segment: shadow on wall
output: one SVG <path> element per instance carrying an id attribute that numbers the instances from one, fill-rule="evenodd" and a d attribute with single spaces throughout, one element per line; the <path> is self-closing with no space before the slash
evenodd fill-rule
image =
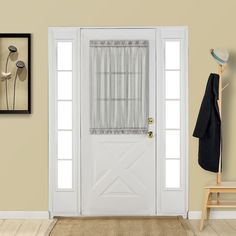
<path id="1" fill-rule="evenodd" d="M 223 170 L 223 175 L 225 172 L 226 174 L 229 169 L 233 160 L 232 159 L 232 158 L 236 158 L 229 155 L 231 146 L 233 141 L 229 139 L 231 139 L 233 130 L 232 129 L 232 121 L 229 117 L 233 117 L 234 110 L 232 106 L 232 100 L 234 95 L 235 97 L 236 79 L 236 51 L 230 51 L 230 56 L 225 74 L 226 75 L 223 75 L 222 85 L 223 89 L 224 87 L 228 82 L 230 86 L 228 86 L 223 90 L 222 95 L 222 134 L 223 142 L 222 140 L 223 148 L 222 152 L 223 150 L 222 158 L 223 162 L 222 166 Z M 234 178 L 235 181 L 236 179 L 236 175 L 232 177 Z M 230 179 L 231 181 L 234 179 Z M 228 179 L 223 179 L 226 180 Z"/>
<path id="2" fill-rule="evenodd" d="M 18 76 L 19 80 L 24 81 L 26 80 L 27 76 L 27 70 L 25 67 L 23 68 L 17 72 L 18 74 Z"/>
<path id="3" fill-rule="evenodd" d="M 17 50 L 17 52 L 10 54 L 10 60 L 14 62 L 18 59 L 18 54 L 19 56 L 18 52 Z"/>

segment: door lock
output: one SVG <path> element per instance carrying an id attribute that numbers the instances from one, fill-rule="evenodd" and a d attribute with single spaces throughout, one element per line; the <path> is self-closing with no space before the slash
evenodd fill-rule
<path id="1" fill-rule="evenodd" d="M 153 132 L 152 131 L 148 131 L 147 135 L 149 139 L 150 138 L 153 138 L 154 136 Z"/>

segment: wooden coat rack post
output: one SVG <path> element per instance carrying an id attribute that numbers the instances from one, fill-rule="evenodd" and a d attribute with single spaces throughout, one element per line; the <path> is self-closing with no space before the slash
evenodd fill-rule
<path id="1" fill-rule="evenodd" d="M 236 193 L 236 182 L 222 182 L 221 162 L 222 158 L 222 157 L 220 153 L 219 166 L 219 167 L 216 179 L 216 183 L 214 182 L 209 184 L 205 186 L 205 194 L 203 203 L 202 214 L 200 222 L 200 230 L 204 229 L 203 228 L 205 218 L 206 220 L 209 216 L 211 207 L 212 208 L 217 208 L 215 209 L 222 208 L 236 208 L 236 201 L 221 201 L 220 198 L 220 193 Z M 219 95 L 218 104 L 220 115 L 221 118 L 222 116 L 222 77 L 224 70 L 224 66 L 220 65 L 219 65 L 218 69 L 219 79 Z M 216 195 L 216 200 L 213 200 L 213 196 L 214 192 Z M 220 152 L 221 153 L 221 149 Z"/>
<path id="2" fill-rule="evenodd" d="M 222 118 L 222 80 L 223 70 L 223 66 L 219 64 L 218 67 L 219 80 L 218 93 L 218 106 L 221 120 Z M 221 167 L 222 157 L 221 152 L 221 148 L 220 146 L 220 151 L 219 166 L 217 176 L 216 183 L 219 184 L 221 183 L 222 177 Z"/>

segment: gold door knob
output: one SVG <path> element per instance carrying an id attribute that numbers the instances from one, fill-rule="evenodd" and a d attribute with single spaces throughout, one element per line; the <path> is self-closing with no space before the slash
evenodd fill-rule
<path id="1" fill-rule="evenodd" d="M 148 131 L 147 135 L 149 139 L 150 138 L 153 138 L 154 136 L 153 132 L 152 131 Z"/>

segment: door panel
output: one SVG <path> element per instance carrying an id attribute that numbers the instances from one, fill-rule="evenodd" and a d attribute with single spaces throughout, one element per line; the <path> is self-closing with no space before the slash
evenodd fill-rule
<path id="1" fill-rule="evenodd" d="M 155 65 L 155 30 L 149 29 L 142 30 L 138 29 L 86 29 L 82 30 L 81 51 L 81 79 L 81 140 L 82 144 L 81 157 L 82 199 L 82 215 L 153 215 L 156 211 L 155 207 L 156 203 L 156 182 L 155 137 L 155 133 L 153 138 L 148 138 L 147 134 L 143 133 L 131 134 L 124 134 L 120 133 L 116 134 L 98 134 L 91 133 L 91 115 L 91 100 L 90 88 L 91 90 L 90 70 L 92 61 L 90 55 L 90 42 L 93 40 L 147 40 L 149 45 L 148 58 L 148 112 L 148 116 L 153 118 L 154 122 L 147 126 L 149 131 L 155 132 Z M 107 115 L 110 110 L 106 110 L 107 114 L 102 115 Z"/>

